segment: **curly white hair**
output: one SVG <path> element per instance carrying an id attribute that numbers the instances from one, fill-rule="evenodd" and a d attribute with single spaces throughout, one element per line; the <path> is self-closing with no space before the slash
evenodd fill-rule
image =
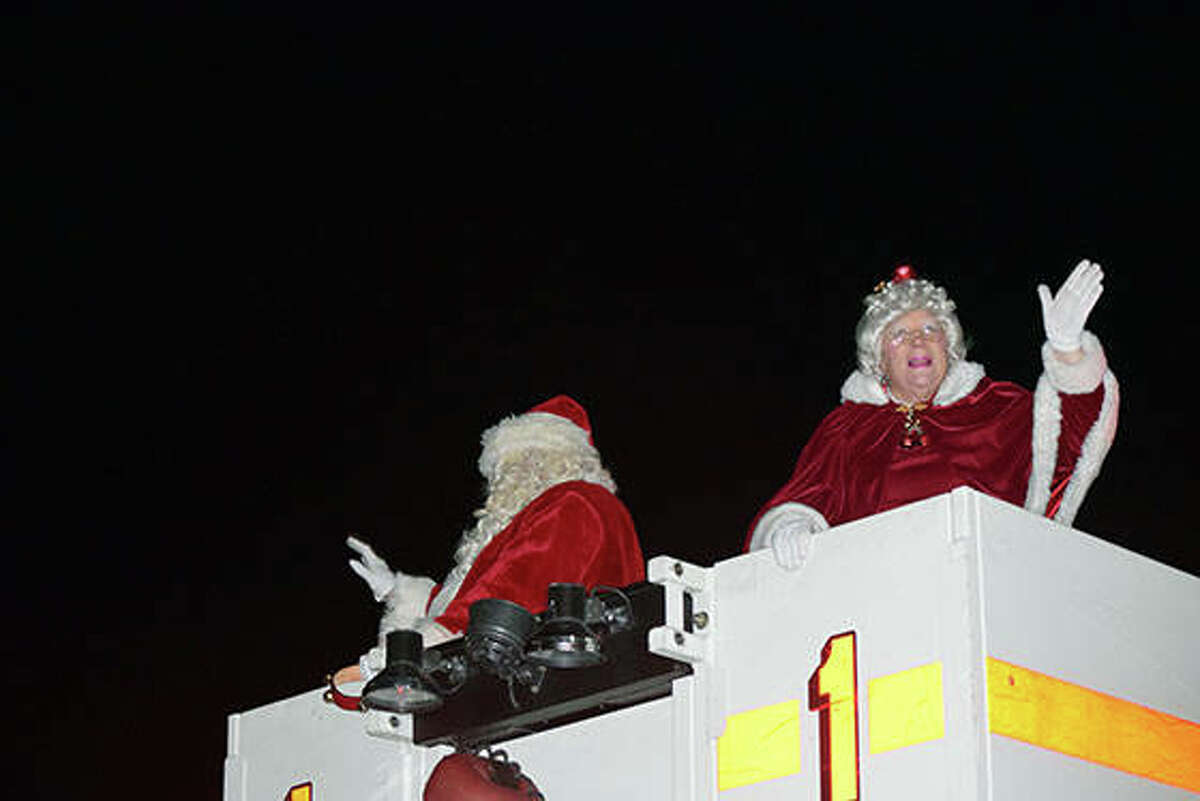
<path id="1" fill-rule="evenodd" d="M 911 311 L 926 310 L 935 317 L 945 333 L 948 357 L 951 365 L 965 358 L 967 349 L 962 328 L 955 313 L 955 305 L 944 289 L 927 280 L 913 278 L 887 284 L 880 290 L 867 295 L 863 301 L 866 308 L 856 328 L 857 359 L 861 370 L 871 376 L 882 379 L 882 334 L 890 323 L 898 317 Z"/>

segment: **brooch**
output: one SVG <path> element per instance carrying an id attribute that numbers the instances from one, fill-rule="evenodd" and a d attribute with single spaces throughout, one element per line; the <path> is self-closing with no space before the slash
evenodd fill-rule
<path id="1" fill-rule="evenodd" d="M 922 428 L 920 419 L 917 412 L 925 409 L 929 406 L 924 403 L 918 403 L 910 406 L 898 404 L 897 411 L 906 414 L 903 423 L 904 433 L 901 439 L 900 448 L 908 450 L 923 447 L 927 444 L 926 435 Z"/>

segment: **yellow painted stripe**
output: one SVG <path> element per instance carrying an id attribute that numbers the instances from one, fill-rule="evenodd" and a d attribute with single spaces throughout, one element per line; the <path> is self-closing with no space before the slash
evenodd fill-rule
<path id="1" fill-rule="evenodd" d="M 942 669 L 941 661 L 929 664 L 870 680 L 868 685 L 869 737 L 869 753 L 879 753 L 942 738 L 945 732 Z"/>
<path id="2" fill-rule="evenodd" d="M 311 801 L 312 797 L 312 785 L 310 781 L 301 785 L 298 785 L 290 789 L 285 801 Z"/>
<path id="3" fill-rule="evenodd" d="M 762 707 L 727 717 L 725 734 L 717 742 L 719 791 L 743 786 L 798 773 L 800 769 L 800 701 L 790 700 L 785 702 Z"/>
<path id="4" fill-rule="evenodd" d="M 987 663 L 989 726 L 991 732 L 1187 790 L 1200 793 L 1200 724 L 989 657 Z"/>

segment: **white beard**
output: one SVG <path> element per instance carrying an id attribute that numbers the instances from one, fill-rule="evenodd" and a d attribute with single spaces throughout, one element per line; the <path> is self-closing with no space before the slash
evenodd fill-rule
<path id="1" fill-rule="evenodd" d="M 597 484 L 615 492 L 617 487 L 610 474 L 604 468 L 594 450 L 590 453 L 563 452 L 555 450 L 531 449 L 519 453 L 497 465 L 496 474 L 488 481 L 488 495 L 483 506 L 474 512 L 477 522 L 474 527 L 463 532 L 455 552 L 455 565 L 443 581 L 441 589 L 430 605 L 428 616 L 433 619 L 442 614 L 456 595 L 476 558 L 498 533 L 504 530 L 515 516 L 531 502 L 555 485 L 576 480 Z"/>

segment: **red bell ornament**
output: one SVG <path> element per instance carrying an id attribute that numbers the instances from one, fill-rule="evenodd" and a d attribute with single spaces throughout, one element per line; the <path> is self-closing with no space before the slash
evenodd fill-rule
<path id="1" fill-rule="evenodd" d="M 545 798 L 532 781 L 521 772 L 518 764 L 499 757 L 504 752 L 498 752 L 489 758 L 467 753 L 455 753 L 443 758 L 434 769 L 424 789 L 422 801 L 528 801 Z"/>

